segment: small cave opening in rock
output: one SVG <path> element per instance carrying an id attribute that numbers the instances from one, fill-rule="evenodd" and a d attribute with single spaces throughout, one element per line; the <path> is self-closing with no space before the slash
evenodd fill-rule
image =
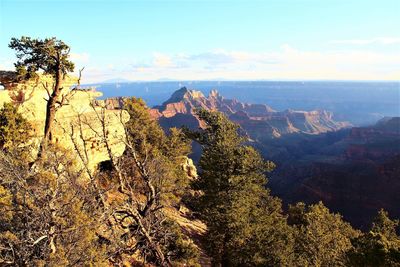
<path id="1" fill-rule="evenodd" d="M 98 167 L 100 172 L 112 171 L 113 170 L 113 166 L 112 165 L 111 160 L 105 160 L 107 161 L 103 161 L 99 163 Z"/>

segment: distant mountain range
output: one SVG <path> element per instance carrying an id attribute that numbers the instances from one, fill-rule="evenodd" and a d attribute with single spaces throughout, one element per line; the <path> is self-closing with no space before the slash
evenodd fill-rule
<path id="1" fill-rule="evenodd" d="M 121 78 L 112 78 L 114 79 L 109 79 L 101 82 L 100 84 L 108 84 L 123 83 L 128 83 L 133 82 L 127 79 Z"/>
<path id="2" fill-rule="evenodd" d="M 195 128 L 201 127 L 202 125 L 195 115 L 196 110 L 202 108 L 202 109 L 219 111 L 225 113 L 232 121 L 237 122 L 250 137 L 255 140 L 260 140 L 272 138 L 278 138 L 286 134 L 296 133 L 315 134 L 338 130 L 350 126 L 350 124 L 345 122 L 337 122 L 333 120 L 332 113 L 322 110 L 308 111 L 302 111 L 286 110 L 280 112 L 276 111 L 266 104 L 253 104 L 243 103 L 235 99 L 227 99 L 220 95 L 217 90 L 212 90 L 207 97 L 200 91 L 191 90 L 184 87 L 172 94 L 169 100 L 159 106 L 155 106 L 152 110 L 153 117 L 158 119 L 160 123 L 164 128 L 179 127 L 183 125 Z"/>
<path id="3" fill-rule="evenodd" d="M 200 91 L 207 96 L 212 89 L 218 89 L 218 92 L 227 98 L 234 98 L 246 103 L 261 104 L 268 103 L 274 110 L 284 110 L 288 109 L 308 111 L 315 110 L 326 110 L 333 112 L 335 121 L 348 121 L 354 125 L 361 126 L 369 125 L 386 116 L 400 116 L 400 82 L 369 82 L 321 81 L 166 81 L 142 82 L 135 81 L 123 82 L 119 79 L 113 83 L 106 81 L 109 83 L 93 84 L 104 94 L 103 98 L 130 96 L 142 97 L 150 107 L 160 105 L 167 100 L 177 90 L 183 87 L 192 88 Z"/>

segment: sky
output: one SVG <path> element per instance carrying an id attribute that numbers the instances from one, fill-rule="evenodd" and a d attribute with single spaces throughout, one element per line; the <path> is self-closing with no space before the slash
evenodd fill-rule
<path id="1" fill-rule="evenodd" d="M 12 37 L 30 36 L 36 38 L 56 37 L 71 46 L 71 60 L 75 62 L 77 70 L 83 67 L 83 83 L 93 83 L 111 79 L 146 80 L 359 80 L 400 80 L 400 0 L 266 0 L 262 1 L 242 0 L 225 0 L 204 1 L 196 0 L 164 1 L 64 0 L 0 0 L 0 69 L 12 69 L 16 59 L 14 51 L 7 47 Z"/>

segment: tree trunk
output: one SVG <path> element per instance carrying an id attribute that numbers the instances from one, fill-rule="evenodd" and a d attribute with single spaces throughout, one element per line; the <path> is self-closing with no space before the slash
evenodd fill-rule
<path id="1" fill-rule="evenodd" d="M 132 213 L 138 225 L 139 229 L 146 240 L 149 246 L 153 251 L 154 252 L 157 259 L 157 264 L 160 266 L 168 266 L 170 265 L 166 259 L 165 258 L 164 254 L 161 249 L 158 243 L 154 241 L 145 227 L 142 222 L 142 219 L 140 215 L 133 212 Z"/>
<path id="2" fill-rule="evenodd" d="M 43 142 L 46 143 L 49 141 L 51 141 L 51 132 L 53 124 L 55 117 L 56 108 L 55 106 L 56 102 L 56 98 L 53 95 L 55 94 L 52 94 L 48 101 L 46 111 L 46 118 L 45 122 L 44 133 Z"/>
<path id="3" fill-rule="evenodd" d="M 49 96 L 49 99 L 47 100 L 46 113 L 45 123 L 44 130 L 44 135 L 39 148 L 38 154 L 38 158 L 40 158 L 48 143 L 52 139 L 52 135 L 51 134 L 56 113 L 56 104 L 58 100 L 61 93 L 61 86 L 62 74 L 60 70 L 58 70 L 56 74 L 55 80 L 55 84 L 52 92 Z"/>

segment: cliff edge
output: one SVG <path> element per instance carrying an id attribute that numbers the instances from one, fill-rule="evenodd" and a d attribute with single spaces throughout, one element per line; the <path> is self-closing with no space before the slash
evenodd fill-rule
<path id="1" fill-rule="evenodd" d="M 77 84 L 77 78 L 66 76 L 63 82 L 62 96 L 66 99 L 65 104 L 59 107 L 56 114 L 56 120 L 52 134 L 54 142 L 63 147 L 81 152 L 82 158 L 78 157 L 82 163 L 87 164 L 92 171 L 98 163 L 109 159 L 109 154 L 102 139 L 106 138 L 110 146 L 111 151 L 114 156 L 122 155 L 125 149 L 124 138 L 125 138 L 124 123 L 130 119 L 127 111 L 107 109 L 95 102 L 96 98 L 101 96 L 102 92 L 98 92 L 93 89 L 84 90 L 78 89 L 71 90 L 73 85 Z M 17 106 L 20 113 L 32 124 L 34 136 L 33 143 L 37 148 L 43 135 L 46 112 L 46 99 L 49 97 L 45 87 L 51 88 L 53 80 L 50 76 L 40 75 L 35 79 L 27 81 L 19 81 L 15 72 L 5 71 L 0 71 L 0 83 L 5 88 L 0 91 L 0 108 L 6 103 L 12 103 Z M 105 131 L 103 131 L 102 122 L 104 121 Z"/>

